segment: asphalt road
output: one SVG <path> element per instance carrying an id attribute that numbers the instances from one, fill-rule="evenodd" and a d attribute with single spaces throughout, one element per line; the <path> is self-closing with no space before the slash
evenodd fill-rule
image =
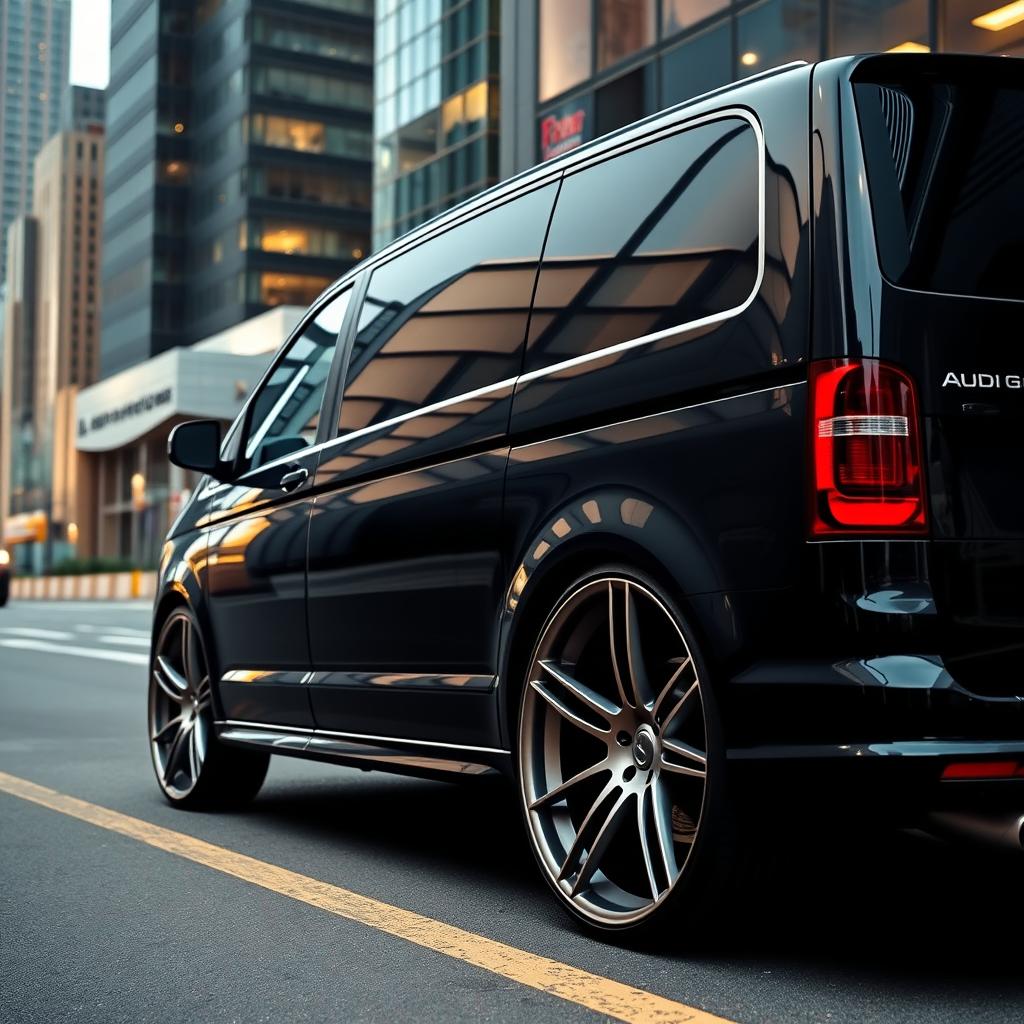
<path id="1" fill-rule="evenodd" d="M 913 837 L 863 834 L 845 845 L 830 839 L 789 854 L 761 897 L 735 918 L 735 937 L 704 946 L 680 920 L 680 944 L 627 950 L 580 935 L 549 898 L 532 866 L 510 790 L 503 785 L 451 786 L 276 758 L 260 796 L 245 812 L 220 815 L 179 812 L 166 805 L 153 781 L 144 729 L 148 609 L 144 604 L 24 603 L 0 610 L 0 771 L 441 922 L 737 1022 L 774 1021 L 1014 1022 L 1024 1020 L 1024 956 L 1021 951 L 1024 867 L 1020 859 L 955 848 Z M 0 792 L 0 1020 L 5 1022 L 230 1021 L 594 1021 L 602 1017 L 591 1009 L 227 874 L 7 792 Z"/>

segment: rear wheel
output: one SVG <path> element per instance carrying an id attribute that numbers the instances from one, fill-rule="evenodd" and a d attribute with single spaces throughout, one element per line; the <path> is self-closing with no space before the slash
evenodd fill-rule
<path id="1" fill-rule="evenodd" d="M 178 608 L 171 612 L 158 631 L 153 646 L 150 675 L 148 724 L 153 765 L 162 792 L 172 804 L 185 807 L 244 803 L 255 796 L 264 781 L 270 755 L 227 747 L 216 739 L 213 728 L 212 685 L 201 636 L 196 620 L 188 609 Z"/>
<path id="2" fill-rule="evenodd" d="M 700 658 L 678 612 L 650 583 L 629 574 L 607 571 L 581 580 L 565 594 L 546 624 L 531 660 L 521 705 L 519 745 L 520 789 L 530 839 L 544 876 L 568 911 L 591 927 L 616 931 L 647 930 L 666 921 L 672 906 L 687 902 L 685 919 L 688 929 L 707 911 L 726 859 L 720 753 L 714 709 Z"/>

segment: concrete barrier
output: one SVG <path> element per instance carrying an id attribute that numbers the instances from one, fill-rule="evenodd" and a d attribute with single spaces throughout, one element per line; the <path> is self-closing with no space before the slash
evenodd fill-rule
<path id="1" fill-rule="evenodd" d="M 38 577 L 14 577 L 11 581 L 11 599 L 16 600 L 105 600 L 153 599 L 156 588 L 156 572 L 135 570 L 127 572 Z"/>

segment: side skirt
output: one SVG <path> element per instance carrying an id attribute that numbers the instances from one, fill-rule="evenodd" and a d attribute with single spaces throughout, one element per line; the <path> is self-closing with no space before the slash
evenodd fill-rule
<path id="1" fill-rule="evenodd" d="M 458 777 L 465 778 L 500 775 L 511 779 L 513 772 L 511 752 L 493 748 L 465 746 L 407 739 L 305 729 L 229 720 L 214 722 L 217 738 L 227 744 L 359 768 L 451 781 Z"/>

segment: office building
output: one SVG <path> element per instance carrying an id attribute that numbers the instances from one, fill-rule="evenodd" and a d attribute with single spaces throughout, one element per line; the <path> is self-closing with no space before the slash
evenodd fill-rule
<path id="1" fill-rule="evenodd" d="M 78 131 L 103 133 L 105 128 L 105 90 L 72 84 L 66 87 L 62 100 L 61 117 L 61 131 Z"/>
<path id="2" fill-rule="evenodd" d="M 384 0 L 377 5 L 375 98 L 374 243 L 375 248 L 498 180 L 498 153 L 499 11 L 517 6 L 514 0 Z"/>
<path id="3" fill-rule="evenodd" d="M 227 426 L 262 375 L 282 340 L 295 328 L 305 311 L 304 307 L 281 305 L 191 346 L 180 346 L 103 379 L 77 393 L 72 419 L 76 424 L 78 500 L 77 549 L 78 556 L 127 559 L 138 565 L 155 565 L 167 530 L 199 476 L 170 464 L 166 457 L 168 433 L 174 426 L 191 418 L 214 418 Z"/>
<path id="4" fill-rule="evenodd" d="M 3 95 L 0 104 L 0 138 L 4 156 L 0 164 L 0 238 L 6 235 L 8 227 L 16 217 L 27 212 L 31 203 L 33 161 L 40 148 L 60 127 L 61 101 L 68 78 L 71 0 L 4 0 L 0 7 L 0 79 L 3 83 Z M 5 276 L 7 246 L 0 240 L 0 282 Z"/>
<path id="5" fill-rule="evenodd" d="M 760 0 L 730 3 L 726 0 L 521 0 L 502 6 L 501 174 L 507 176 L 648 114 L 737 79 L 794 60 L 813 60 L 842 54 L 886 50 L 1024 54 L 1024 5 L 1018 2 L 1002 5 L 996 0 Z"/>
<path id="6" fill-rule="evenodd" d="M 104 137 L 93 123 L 87 130 L 56 133 L 43 147 L 35 159 L 32 215 L 16 219 L 9 230 L 9 256 L 4 333 L 4 397 L 0 417 L 0 433 L 5 439 L 0 468 L 0 505 L 6 514 L 5 543 L 25 543 L 19 564 L 39 571 L 72 553 L 77 533 L 75 508 L 79 498 L 75 451 L 74 398 L 78 389 L 95 381 L 99 365 L 100 249 Z"/>
<path id="7" fill-rule="evenodd" d="M 228 327 L 278 304 L 304 304 L 368 250 L 370 228 L 373 29 L 371 0 L 211 0 L 197 5 L 179 0 L 152 0 L 148 3 L 113 4 L 111 34 L 111 77 L 108 91 L 102 371 L 104 376 Z"/>
<path id="8" fill-rule="evenodd" d="M 38 299 L 38 222 L 34 217 L 23 215 L 12 221 L 7 230 L 2 379 L 3 385 L 0 389 L 0 522 L 3 526 L 0 547 L 14 538 L 11 518 L 25 515 L 45 504 L 45 494 L 34 430 L 35 379 L 35 346 Z"/>

